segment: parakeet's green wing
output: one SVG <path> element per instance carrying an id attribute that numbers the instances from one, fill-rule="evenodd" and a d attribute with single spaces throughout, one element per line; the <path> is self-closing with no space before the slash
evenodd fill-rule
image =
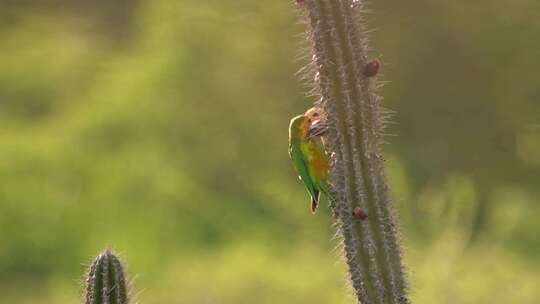
<path id="1" fill-rule="evenodd" d="M 294 165 L 296 170 L 311 196 L 315 200 L 315 204 L 319 197 L 319 191 L 316 187 L 313 180 L 309 174 L 308 168 L 299 144 L 293 144 L 290 148 L 289 153 Z"/>

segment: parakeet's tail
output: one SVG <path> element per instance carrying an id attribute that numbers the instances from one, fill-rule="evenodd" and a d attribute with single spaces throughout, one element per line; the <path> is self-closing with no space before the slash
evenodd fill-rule
<path id="1" fill-rule="evenodd" d="M 318 206 L 318 202 L 317 199 L 313 198 L 311 200 L 311 211 L 314 215 L 316 211 L 316 210 Z"/>
<path id="2" fill-rule="evenodd" d="M 313 214 L 315 213 L 318 206 L 318 204 L 320 196 L 320 192 L 318 191 L 316 191 L 314 196 L 311 197 L 311 211 Z"/>

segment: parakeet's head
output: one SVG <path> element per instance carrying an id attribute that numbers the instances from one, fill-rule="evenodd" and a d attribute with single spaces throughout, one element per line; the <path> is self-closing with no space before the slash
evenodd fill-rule
<path id="1" fill-rule="evenodd" d="M 317 107 L 313 107 L 309 109 L 303 114 L 307 117 L 307 118 L 311 120 L 312 123 L 318 120 L 322 120 L 325 121 L 326 119 L 326 117 L 323 110 L 321 108 Z"/>
<path id="2" fill-rule="evenodd" d="M 327 126 L 325 113 L 320 107 L 314 107 L 307 110 L 304 115 L 308 121 L 308 125 L 307 129 L 306 138 L 311 138 L 317 136 L 321 136 L 325 134 L 328 128 Z"/>
<path id="3" fill-rule="evenodd" d="M 305 139 L 310 126 L 310 121 L 306 116 L 302 114 L 295 117 L 291 119 L 290 124 L 289 130 L 290 134 L 290 137 L 293 138 Z"/>
<path id="4" fill-rule="evenodd" d="M 315 107 L 306 111 L 303 115 L 299 115 L 291 119 L 290 128 L 290 138 L 297 137 L 304 140 L 309 139 L 315 136 L 323 135 L 327 128 L 326 123 L 326 119 L 324 113 L 320 108 Z"/>

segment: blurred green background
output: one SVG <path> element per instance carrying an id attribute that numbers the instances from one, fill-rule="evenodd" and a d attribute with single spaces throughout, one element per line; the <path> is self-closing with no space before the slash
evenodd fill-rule
<path id="1" fill-rule="evenodd" d="M 310 215 L 307 194 L 296 177 L 287 155 L 288 118 L 305 110 L 313 102 L 303 94 L 307 90 L 295 74 L 306 61 L 298 49 L 305 45 L 293 1 L 211 0 L 97 1 L 1 1 L 0 7 L 0 303 L 78 303 L 80 298 L 82 274 L 90 259 L 106 246 L 114 247 L 128 263 L 133 285 L 133 297 L 140 303 L 352 303 L 327 207 L 315 216 Z M 369 5 L 373 55 L 383 59 L 382 79 L 389 81 L 383 92 L 385 106 L 397 111 L 384 147 L 388 172 L 401 223 L 413 303 L 540 303 L 540 189 L 540 17 L 539 0 L 434 1 L 378 0 Z"/>

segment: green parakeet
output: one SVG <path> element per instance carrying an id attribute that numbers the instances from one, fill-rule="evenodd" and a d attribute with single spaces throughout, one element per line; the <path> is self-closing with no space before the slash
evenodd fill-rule
<path id="1" fill-rule="evenodd" d="M 322 146 L 316 139 L 317 136 L 321 136 L 327 129 L 323 112 L 318 108 L 311 108 L 303 114 L 295 117 L 291 119 L 289 129 L 289 153 L 299 177 L 302 181 L 307 189 L 311 197 L 311 211 L 315 213 L 320 197 L 320 192 L 325 194 L 329 199 L 329 186 L 328 182 L 329 160 Z"/>

